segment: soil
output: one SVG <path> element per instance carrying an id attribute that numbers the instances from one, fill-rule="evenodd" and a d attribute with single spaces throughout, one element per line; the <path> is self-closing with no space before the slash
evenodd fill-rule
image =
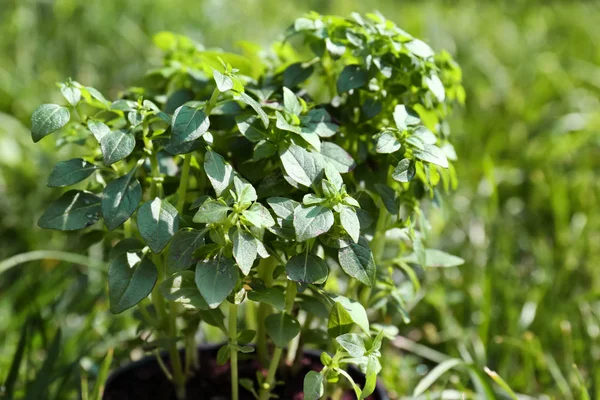
<path id="1" fill-rule="evenodd" d="M 177 400 L 171 383 L 167 380 L 154 357 L 148 357 L 113 372 L 107 382 L 103 398 L 105 400 L 143 400 L 147 399 L 160 400 Z M 216 363 L 216 354 L 219 346 L 198 349 L 200 368 L 187 384 L 187 400 L 229 400 L 231 392 L 229 364 L 221 366 Z M 303 400 L 303 379 L 308 371 L 322 368 L 317 354 L 306 353 L 302 365 L 302 370 L 295 376 L 286 376 L 278 375 L 277 380 L 285 383 L 276 387 L 275 394 L 282 400 Z M 238 366 L 240 378 L 256 379 L 256 371 L 261 369 L 254 359 L 239 360 Z M 388 400 L 379 384 L 377 390 L 367 399 L 372 400 Z M 359 385 L 364 384 L 364 376 L 357 370 L 350 369 L 349 373 Z M 252 394 L 240 386 L 240 400 L 255 400 Z M 356 396 L 350 391 L 343 395 L 342 400 L 355 400 Z"/>

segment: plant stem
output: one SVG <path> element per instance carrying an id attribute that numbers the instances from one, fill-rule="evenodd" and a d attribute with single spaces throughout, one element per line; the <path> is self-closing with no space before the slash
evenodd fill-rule
<path id="1" fill-rule="evenodd" d="M 271 309 L 271 305 L 261 302 L 258 307 L 257 318 L 257 348 L 258 360 L 264 365 L 268 362 L 266 332 L 264 325 L 264 321 L 266 317 Z M 267 259 L 261 260 L 258 269 L 259 278 L 265 283 L 266 287 L 271 287 L 273 279 L 272 277 L 277 261 L 273 256 Z"/>
<path id="2" fill-rule="evenodd" d="M 238 400 L 239 398 L 238 364 L 238 353 L 236 348 L 237 344 L 237 310 L 238 306 L 233 303 L 229 303 L 229 331 L 230 343 L 234 346 L 231 346 L 230 351 L 231 388 L 231 395 L 232 400 Z"/>
<path id="3" fill-rule="evenodd" d="M 270 363 L 267 376 L 265 383 L 261 389 L 259 400 L 268 400 L 270 396 L 270 393 L 274 386 L 275 382 L 275 377 L 281 358 L 283 352 L 282 348 L 277 347 L 275 350 Z M 288 281 L 286 291 L 286 303 L 285 312 L 289 314 L 292 312 L 297 291 L 296 283 L 292 281 Z"/>
<path id="4" fill-rule="evenodd" d="M 177 203 L 176 208 L 180 215 L 182 214 L 185 201 L 186 194 L 188 186 L 190 168 L 191 158 L 191 153 L 187 153 L 185 156 L 181 174 L 180 183 L 179 187 L 177 191 Z"/>

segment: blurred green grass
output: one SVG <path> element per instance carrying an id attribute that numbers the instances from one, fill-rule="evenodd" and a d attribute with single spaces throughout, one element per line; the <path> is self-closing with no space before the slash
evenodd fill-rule
<path id="1" fill-rule="evenodd" d="M 34 226 L 45 203 L 57 194 L 44 186 L 51 161 L 62 158 L 50 142 L 34 149 L 27 130 L 30 112 L 40 103 L 51 102 L 58 93 L 54 83 L 70 77 L 113 95 L 140 77 L 145 70 L 159 62 L 150 37 L 161 29 L 186 34 L 208 46 L 235 50 L 235 41 L 242 39 L 266 45 L 299 15 L 308 10 L 346 15 L 353 11 L 366 12 L 377 9 L 413 34 L 454 55 L 462 68 L 468 103 L 452 120 L 460 189 L 448 199 L 432 222 L 434 246 L 464 257 L 467 263 L 459 268 L 424 271 L 423 291 L 413 305 L 411 324 L 400 326 L 403 339 L 388 348 L 386 383 L 395 396 L 408 399 L 419 380 L 444 357 L 457 357 L 483 370 L 484 365 L 497 372 L 516 392 L 536 398 L 580 399 L 586 386 L 591 398 L 600 398 L 600 179 L 600 31 L 600 4 L 592 2 L 474 2 L 421 2 L 333 0 L 329 1 L 215 0 L 188 2 L 181 0 L 132 1 L 100 0 L 0 0 L 0 121 L 0 259 L 31 249 L 70 249 L 77 236 L 50 235 Z M 80 364 L 85 366 L 92 379 L 107 348 L 132 335 L 130 316 L 113 318 L 107 313 L 102 274 L 73 268 L 68 265 L 47 261 L 18 266 L 0 276 L 0 382 L 7 376 L 24 324 L 29 327 L 26 369 L 21 368 L 20 389 L 43 368 L 46 353 L 59 326 L 63 326 L 63 350 L 55 361 L 48 398 L 72 398 L 78 389 Z M 443 375 L 431 388 L 431 397 L 454 390 L 472 394 L 469 370 L 459 368 Z M 115 359 L 128 358 L 128 346 L 118 346 Z M 409 339 L 428 347 L 417 348 Z M 112 336 L 123 328 L 120 338 Z"/>

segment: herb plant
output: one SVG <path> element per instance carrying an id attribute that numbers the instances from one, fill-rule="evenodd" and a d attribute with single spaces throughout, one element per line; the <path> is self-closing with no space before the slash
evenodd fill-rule
<path id="1" fill-rule="evenodd" d="M 108 289 L 111 312 L 118 314 L 135 306 L 140 314 L 141 328 L 152 332 L 153 344 L 168 350 L 172 368 L 167 368 L 157 351 L 158 360 L 181 398 L 185 397 L 185 381 L 194 374 L 195 334 L 200 323 L 213 326 L 229 338 L 218 354 L 219 363 L 230 361 L 232 398 L 238 399 L 240 385 L 262 400 L 272 397 L 279 368 L 298 369 L 306 344 L 322 349 L 322 371 L 310 371 L 304 379 L 304 399 L 342 396 L 338 382 L 349 386 L 361 400 L 374 392 L 383 337 L 393 337 L 395 330 L 385 323 L 398 314 L 407 319 L 396 266 L 419 285 L 411 265 L 452 264 L 459 259 L 436 250 L 426 250 L 423 241 L 427 223 L 423 208 L 439 200 L 439 187 L 448 190 L 456 183 L 451 162 L 455 157 L 445 120 L 454 102 L 464 101 L 460 70 L 448 53 L 435 54 L 427 44 L 409 35 L 379 14 L 343 18 L 312 13 L 293 22 L 284 39 L 267 51 L 244 42 L 242 55 L 207 49 L 185 37 L 162 31 L 154 40 L 165 53 L 163 66 L 149 72 L 140 85 L 127 89 L 117 101 L 108 101 L 99 91 L 70 80 L 60 85 L 66 104 L 42 104 L 32 115 L 32 137 L 35 142 L 58 130 L 58 145 L 79 145 L 83 156 L 59 163 L 50 173 L 48 187 L 74 186 L 48 207 L 39 220 L 39 227 L 69 231 L 90 227 L 103 232 L 109 261 Z M 254 381 L 238 380 L 238 354 L 253 353 L 267 371 Z M 355 364 L 365 373 L 366 383 L 360 388 L 346 371 L 347 364 Z M 185 359 L 181 360 L 178 345 L 185 347 Z"/>

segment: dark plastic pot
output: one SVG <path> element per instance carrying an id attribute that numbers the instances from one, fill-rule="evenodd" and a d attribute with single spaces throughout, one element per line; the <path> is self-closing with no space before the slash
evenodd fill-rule
<path id="1" fill-rule="evenodd" d="M 114 370 L 107 380 L 103 400 L 143 400 L 148 399 L 163 400 L 176 400 L 175 392 L 171 384 L 164 375 L 158 364 L 155 356 L 149 356 L 140 360 Z M 205 345 L 198 348 L 198 357 L 200 368 L 194 377 L 190 378 L 186 386 L 188 400 L 230 400 L 230 376 L 229 365 L 219 366 L 216 362 L 216 354 L 221 345 Z M 302 390 L 304 376 L 310 369 L 317 369 L 321 367 L 318 352 L 306 351 L 303 359 L 302 371 L 294 377 L 278 375 L 277 379 L 284 382 L 284 385 L 278 385 L 275 392 L 281 400 L 303 400 Z M 259 368 L 257 362 L 250 358 L 239 360 L 239 372 L 240 378 L 247 378 L 254 381 L 256 377 L 256 372 Z M 367 399 L 374 400 L 390 400 L 382 385 L 378 383 L 375 392 Z M 348 371 L 355 381 L 360 385 L 364 384 L 364 375 L 354 367 Z M 254 397 L 246 390 L 240 387 L 240 400 L 254 400 Z M 356 397 L 352 391 L 344 395 L 343 400 L 352 400 Z M 168 366 L 168 356 L 163 353 L 163 359 Z"/>

